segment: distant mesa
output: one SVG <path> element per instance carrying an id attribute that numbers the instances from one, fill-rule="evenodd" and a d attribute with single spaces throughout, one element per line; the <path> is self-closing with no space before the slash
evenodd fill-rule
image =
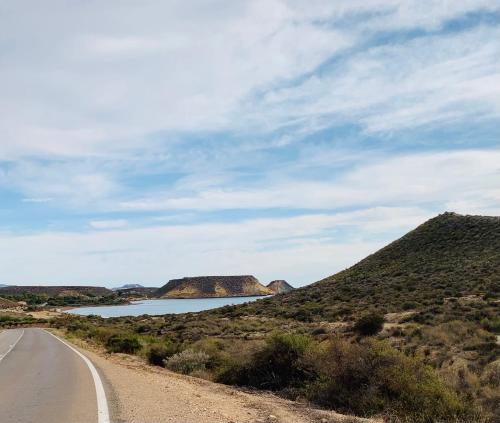
<path id="1" fill-rule="evenodd" d="M 144 286 L 140 284 L 125 284 L 123 285 L 118 287 L 112 288 L 113 291 L 129 289 L 142 288 L 144 288 Z"/>
<path id="2" fill-rule="evenodd" d="M 104 287 L 88 286 L 9 286 L 5 287 L 0 287 L 0 296 L 13 296 L 25 294 L 44 295 L 51 297 L 77 297 L 81 296 L 90 297 L 101 297 L 111 295 L 114 293 L 110 290 Z"/>
<path id="3" fill-rule="evenodd" d="M 181 279 L 175 279 L 171 280 L 165 285 L 157 290 L 155 296 L 159 298 L 210 298 L 229 297 L 262 296 L 271 295 L 275 292 L 261 284 L 254 276 L 248 275 L 242 276 L 213 276 L 185 277 Z"/>
<path id="4" fill-rule="evenodd" d="M 126 298 L 128 297 L 133 298 L 154 298 L 155 294 L 159 287 L 145 287 L 141 285 L 135 284 L 134 283 L 134 287 L 126 287 L 114 288 L 113 290 L 118 296 Z"/>
<path id="5" fill-rule="evenodd" d="M 295 288 L 290 285 L 289 283 L 284 280 L 274 280 L 267 285 L 267 288 L 271 289 L 273 293 L 278 294 L 286 293 L 291 291 Z"/>

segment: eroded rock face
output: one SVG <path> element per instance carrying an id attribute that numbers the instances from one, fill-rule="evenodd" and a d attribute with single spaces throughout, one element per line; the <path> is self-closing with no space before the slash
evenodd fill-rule
<path id="1" fill-rule="evenodd" d="M 290 291 L 294 289 L 291 285 L 284 280 L 274 280 L 267 285 L 267 288 L 271 289 L 275 294 L 285 293 Z"/>
<path id="2" fill-rule="evenodd" d="M 269 295 L 274 293 L 272 290 L 262 285 L 254 276 L 248 275 L 240 276 L 211 276 L 189 277 L 171 280 L 156 292 L 156 296 L 162 298 L 202 298 L 221 297 L 244 296 L 250 296 Z"/>

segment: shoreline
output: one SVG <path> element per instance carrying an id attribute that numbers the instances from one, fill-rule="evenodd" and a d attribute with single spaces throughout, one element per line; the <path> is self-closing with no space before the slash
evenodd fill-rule
<path id="1" fill-rule="evenodd" d="M 193 299 L 191 300 L 209 299 L 213 299 L 234 298 L 242 298 L 255 297 L 264 298 L 272 296 L 276 294 L 257 295 L 253 294 L 249 294 L 247 295 L 241 295 L 219 296 L 214 296 L 192 297 L 167 297 L 153 298 L 150 300 L 174 300 L 181 299 L 186 300 Z"/>
<path id="2" fill-rule="evenodd" d="M 239 295 L 241 296 L 221 297 L 182 298 L 162 298 L 142 299 L 125 304 L 113 305 L 104 305 L 73 307 L 66 307 L 58 309 L 63 313 L 81 316 L 87 316 L 91 314 L 96 314 L 104 318 L 130 316 L 138 316 L 143 314 L 147 314 L 151 316 L 157 316 L 171 314 L 199 313 L 207 310 L 211 310 L 228 306 L 243 304 L 247 302 L 252 302 L 269 296 Z M 147 312 L 138 314 L 120 314 L 117 316 L 107 316 L 99 314 L 98 307 L 108 307 L 115 311 L 117 307 L 122 307 L 139 306 L 146 301 L 150 301 L 149 305 L 154 305 L 153 302 L 162 302 L 167 301 L 164 305 L 173 304 L 178 300 L 184 302 L 185 305 L 187 300 L 195 304 L 205 300 L 222 300 L 231 301 L 231 299 L 248 299 L 248 301 L 238 302 L 227 304 L 215 304 L 215 306 L 193 310 L 179 310 L 174 307 L 174 311 L 168 310 L 152 314 Z M 84 308 L 93 310 L 89 313 L 79 313 L 78 310 Z M 209 301 L 207 305 L 213 305 L 213 303 Z"/>

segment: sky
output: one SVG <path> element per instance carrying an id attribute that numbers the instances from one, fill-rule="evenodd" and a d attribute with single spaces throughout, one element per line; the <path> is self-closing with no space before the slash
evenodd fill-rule
<path id="1" fill-rule="evenodd" d="M 132 282 L 157 287 L 173 278 L 201 275 L 253 274 L 263 282 L 282 278 L 299 287 L 344 269 L 444 210 L 465 214 L 500 215 L 500 3 L 496 0 L 371 0 L 301 1 L 287 0 L 196 1 L 0 0 L 0 283 L 24 285 L 34 284 L 101 285 L 110 287 Z"/>

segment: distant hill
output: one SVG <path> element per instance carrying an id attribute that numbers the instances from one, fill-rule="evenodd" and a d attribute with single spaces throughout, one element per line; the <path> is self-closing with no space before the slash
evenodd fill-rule
<path id="1" fill-rule="evenodd" d="M 110 290 L 104 287 L 86 286 L 9 286 L 0 288 L 0 296 L 17 296 L 25 294 L 40 295 L 46 295 L 50 297 L 76 297 L 80 296 L 93 297 L 101 297 L 111 295 L 114 293 Z"/>
<path id="2" fill-rule="evenodd" d="M 293 290 L 294 288 L 284 280 L 274 280 L 267 285 L 267 288 L 271 289 L 275 294 L 287 293 L 288 292 Z"/>
<path id="3" fill-rule="evenodd" d="M 171 280 L 164 286 L 158 289 L 155 295 L 160 298 L 196 298 L 219 297 L 248 296 L 260 296 L 269 295 L 273 293 L 270 289 L 262 285 L 254 276 L 246 275 L 242 276 L 213 276 L 187 277 L 180 279 Z"/>
<path id="4" fill-rule="evenodd" d="M 145 297 L 152 298 L 155 296 L 156 292 L 159 288 L 155 287 L 148 287 L 138 286 L 140 287 L 125 288 L 115 289 L 115 293 L 121 297 Z"/>
<path id="5" fill-rule="evenodd" d="M 124 284 L 124 285 L 117 287 L 112 288 L 113 291 L 128 289 L 137 288 L 144 288 L 144 286 L 140 284 Z"/>
<path id="6" fill-rule="evenodd" d="M 445 213 L 426 222 L 399 239 L 348 269 L 308 286 L 294 290 L 285 295 L 264 300 L 246 307 L 267 315 L 294 317 L 305 319 L 336 321 L 347 315 L 364 313 L 372 309 L 381 313 L 396 312 L 419 308 L 423 315 L 434 308 L 434 315 L 449 298 L 469 296 L 500 296 L 500 217 L 464 216 L 453 213 Z"/>
<path id="7" fill-rule="evenodd" d="M 0 283 L 0 288 L 5 287 L 7 287 L 9 285 L 1 284 Z"/>

